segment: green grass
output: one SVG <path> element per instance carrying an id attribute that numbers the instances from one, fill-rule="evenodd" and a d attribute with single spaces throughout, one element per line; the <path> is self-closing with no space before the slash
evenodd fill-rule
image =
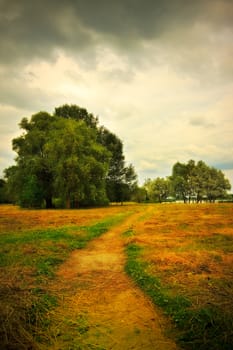
<path id="1" fill-rule="evenodd" d="M 142 248 L 135 244 L 128 244 L 126 251 L 128 259 L 125 267 L 126 271 L 134 280 L 151 298 L 156 305 L 163 307 L 165 311 L 168 315 L 172 316 L 176 323 L 178 324 L 183 322 L 184 316 L 182 310 L 183 309 L 191 305 L 191 302 L 186 298 L 182 296 L 175 296 L 169 295 L 169 291 L 162 286 L 160 280 L 155 276 L 153 276 L 147 272 L 149 266 L 148 263 L 144 262 L 139 259 Z"/>
<path id="2" fill-rule="evenodd" d="M 152 275 L 148 272 L 149 268 L 149 264 L 145 262 L 140 258 L 144 249 L 136 244 L 129 244 L 126 249 L 127 261 L 125 268 L 126 272 L 151 299 L 155 305 L 161 307 L 168 316 L 170 316 L 179 332 L 179 343 L 184 349 L 197 350 L 228 350 L 232 349 L 233 339 L 232 334 L 233 324 L 233 320 L 230 314 L 223 314 L 221 310 L 215 305 L 210 305 L 198 309 L 193 306 L 190 300 L 183 295 L 174 295 L 168 285 L 164 286 L 156 276 Z"/>
<path id="3" fill-rule="evenodd" d="M 38 274 L 50 275 L 56 266 L 62 263 L 67 257 L 72 250 L 84 248 L 88 243 L 91 240 L 98 237 L 109 230 L 110 227 L 120 222 L 130 213 L 126 212 L 97 223 L 91 226 L 74 226 L 58 228 L 53 229 L 53 228 L 41 230 L 31 230 L 23 232 L 3 233 L 0 236 L 0 266 L 3 267 L 11 266 L 15 264 L 34 266 L 37 270 Z"/>
<path id="4" fill-rule="evenodd" d="M 50 310 L 58 305 L 60 301 L 60 296 L 51 294 L 48 290 L 48 285 L 55 277 L 55 273 L 57 269 L 69 256 L 73 250 L 84 248 L 90 240 L 98 237 L 109 230 L 114 225 L 118 224 L 126 217 L 131 214 L 130 210 L 89 226 L 75 226 L 23 231 L 19 232 L 10 232 L 1 233 L 0 238 L 0 271 L 4 279 L 4 283 L 0 288 L 0 342 L 2 345 L 2 349 L 37 349 L 36 343 L 45 343 L 50 341 L 46 338 L 46 332 L 50 323 L 48 316 Z M 79 332 L 85 332 L 86 326 L 84 320 L 78 320 L 79 327 Z"/>
<path id="5" fill-rule="evenodd" d="M 125 237 L 125 238 L 134 236 L 134 232 L 132 228 L 129 228 L 127 231 L 123 232 L 122 236 Z"/>

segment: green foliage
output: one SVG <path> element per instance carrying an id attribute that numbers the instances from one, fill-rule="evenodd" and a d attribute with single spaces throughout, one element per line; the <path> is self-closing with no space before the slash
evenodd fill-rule
<path id="1" fill-rule="evenodd" d="M 7 190 L 6 181 L 4 179 L 0 179 L 0 204 L 5 203 L 9 202 L 8 201 L 7 194 Z"/>
<path id="2" fill-rule="evenodd" d="M 33 175 L 25 175 L 21 190 L 19 196 L 19 203 L 21 207 L 28 208 L 39 208 L 42 206 L 44 199 L 43 191 L 38 182 L 37 176 Z"/>
<path id="3" fill-rule="evenodd" d="M 96 128 L 98 124 L 98 118 L 93 116 L 93 114 L 88 113 L 88 111 L 84 108 L 80 107 L 76 105 L 71 105 L 65 104 L 65 105 L 55 108 L 54 115 L 57 116 L 67 119 L 72 119 L 78 121 L 84 121 L 88 127 Z"/>
<path id="4" fill-rule="evenodd" d="M 98 131 L 98 140 L 103 146 L 107 148 L 111 155 L 110 159 L 109 168 L 106 179 L 106 187 L 108 199 L 112 202 L 122 202 L 130 199 L 134 192 L 137 186 L 137 176 L 135 172 L 134 168 L 131 163 L 128 167 L 125 164 L 125 158 L 123 154 L 123 146 L 122 142 L 115 134 L 111 133 L 107 128 L 101 127 Z"/>
<path id="5" fill-rule="evenodd" d="M 139 203 L 145 202 L 147 199 L 147 192 L 145 188 L 144 187 L 140 187 L 136 185 L 134 190 L 132 194 L 132 200 Z"/>
<path id="6" fill-rule="evenodd" d="M 54 182 L 54 190 L 56 195 L 62 197 L 66 203 L 66 207 L 69 208 L 72 206 L 76 207 L 81 204 L 90 205 L 105 204 L 107 201 L 105 190 L 105 184 L 104 179 L 107 174 L 109 154 L 106 149 L 96 142 L 96 134 L 95 130 L 88 127 L 84 122 L 76 121 L 72 119 L 62 119 L 57 122 L 56 127 L 47 144 L 48 158 L 54 166 L 55 181 Z"/>
<path id="7" fill-rule="evenodd" d="M 126 167 L 124 161 L 123 146 L 118 137 L 103 127 L 98 127 L 98 119 L 91 114 L 85 109 L 75 105 L 64 105 L 55 109 L 55 114 L 51 115 L 46 112 L 42 112 L 32 115 L 31 119 L 23 118 L 19 126 L 24 130 L 23 134 L 12 141 L 13 149 L 18 155 L 16 159 L 16 165 L 5 170 L 7 196 L 11 202 L 19 204 L 23 207 L 41 207 L 52 208 L 54 198 L 56 203 L 67 208 L 82 206 L 105 205 L 111 200 L 118 201 L 128 200 L 136 184 L 136 175 L 132 165 Z"/>
<path id="8" fill-rule="evenodd" d="M 166 200 L 171 191 L 171 184 L 169 179 L 168 178 L 166 179 L 158 177 L 159 178 L 153 179 L 155 180 L 147 179 L 144 185 L 144 188 L 147 194 L 147 199 L 151 202 L 157 202 L 161 203 L 161 202 Z"/>
<path id="9" fill-rule="evenodd" d="M 187 164 L 177 163 L 173 166 L 171 180 L 174 192 L 177 197 L 181 197 L 184 201 L 184 202 L 194 200 L 200 202 L 204 199 L 214 202 L 218 198 L 224 198 L 228 192 L 225 192 L 231 188 L 228 178 L 227 180 L 222 172 L 223 171 L 208 166 L 202 161 L 197 162 L 197 164 L 191 159 Z"/>
<path id="10" fill-rule="evenodd" d="M 231 187 L 229 182 L 221 171 L 207 165 L 202 161 L 197 162 L 197 165 L 192 159 L 186 164 L 177 162 L 173 167 L 172 172 L 172 176 L 165 178 L 147 179 L 144 184 L 143 188 L 147 194 L 147 200 L 151 202 L 155 202 L 174 201 L 174 199 L 181 199 L 185 202 L 192 202 L 190 201 L 201 202 L 202 200 L 206 200 L 213 202 L 217 199 L 227 197 L 227 192 Z"/>
<path id="11" fill-rule="evenodd" d="M 19 155 L 16 159 L 17 165 L 8 169 L 6 169 L 5 174 L 9 187 L 10 195 L 15 192 L 15 200 L 24 207 L 34 207 L 41 206 L 45 200 L 48 209 L 52 204 L 52 196 L 54 176 L 53 175 L 53 169 L 49 163 L 45 147 L 56 120 L 46 112 L 39 112 L 31 117 L 30 121 L 26 118 L 22 119 L 20 126 L 25 132 L 19 137 L 12 140 L 13 150 Z"/>

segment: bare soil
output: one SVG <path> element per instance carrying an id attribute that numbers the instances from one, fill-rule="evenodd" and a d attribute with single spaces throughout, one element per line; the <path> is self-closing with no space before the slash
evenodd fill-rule
<path id="1" fill-rule="evenodd" d="M 174 350 L 178 348 L 174 341 L 165 335 L 165 331 L 170 325 L 168 320 L 162 315 L 160 310 L 155 308 L 150 301 L 136 285 L 129 279 L 124 270 L 125 261 L 124 246 L 128 240 L 121 235 L 135 225 L 143 215 L 150 215 L 151 207 L 144 210 L 140 208 L 124 221 L 99 238 L 90 242 L 87 248 L 75 251 L 63 266 L 59 269 L 55 285 L 53 286 L 54 292 L 59 291 L 63 296 L 63 304 L 54 311 L 51 329 L 52 340 L 51 349 L 97 349 L 102 350 L 106 349 L 123 350 L 133 349 L 164 350 Z"/>

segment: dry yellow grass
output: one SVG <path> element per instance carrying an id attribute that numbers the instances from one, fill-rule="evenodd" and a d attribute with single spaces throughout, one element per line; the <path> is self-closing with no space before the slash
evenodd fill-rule
<path id="1" fill-rule="evenodd" d="M 233 286 L 233 204 L 193 204 L 189 205 L 177 204 L 164 204 L 155 207 L 154 212 L 150 219 L 142 223 L 135 228 L 135 236 L 130 240 L 144 247 L 143 259 L 150 264 L 150 272 L 159 277 L 163 283 L 170 286 L 174 293 L 181 293 L 191 298 L 194 304 L 199 305 L 205 305 L 211 302 L 221 306 L 226 310 L 233 309 L 233 300 L 232 296 Z"/>
<path id="2" fill-rule="evenodd" d="M 6 232 L 19 231 L 31 229 L 38 229 L 58 227 L 70 225 L 89 225 L 94 222 L 102 220 L 102 219 L 116 214 L 121 212 L 128 206 L 125 206 L 123 210 L 121 206 L 112 206 L 104 208 L 86 209 L 82 209 L 76 210 L 54 209 L 33 210 L 21 209 L 17 206 L 11 205 L 0 205 L 0 233 Z"/>

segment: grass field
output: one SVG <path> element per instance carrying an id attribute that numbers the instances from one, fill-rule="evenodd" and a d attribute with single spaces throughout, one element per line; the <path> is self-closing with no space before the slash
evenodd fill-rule
<path id="1" fill-rule="evenodd" d="M 110 207 L 110 208 L 73 211 L 63 210 L 21 210 L 13 206 L 0 206 L 0 278 L 1 282 L 0 291 L 0 343 L 3 349 L 36 349 L 40 343 L 46 341 L 49 322 L 48 311 L 58 305 L 59 294 L 54 295 L 50 289 L 51 280 L 56 278 L 56 269 L 66 260 L 73 250 L 83 248 L 92 239 L 97 237 L 105 232 L 114 224 L 120 221 L 131 212 L 127 209 L 123 211 L 121 207 Z"/>
<path id="2" fill-rule="evenodd" d="M 130 239 L 127 247 L 128 261 L 126 269 L 129 274 L 152 299 L 154 303 L 162 307 L 168 316 L 169 315 L 180 330 L 179 339 L 184 348 L 197 349 L 231 349 L 233 344 L 232 332 L 233 328 L 233 211 L 232 205 L 221 204 L 211 205 L 187 205 L 173 204 L 157 206 L 149 220 L 139 223 L 130 234 Z"/>
<path id="3" fill-rule="evenodd" d="M 233 279 L 233 238 L 233 204 L 193 204 L 189 205 L 177 204 L 163 204 L 161 205 L 148 205 L 149 211 L 144 215 L 145 207 L 140 205 L 114 206 L 108 208 L 80 210 L 22 210 L 13 206 L 0 206 L 0 324 L 0 341 L 3 349 L 50 349 L 51 341 L 49 331 L 54 318 L 52 311 L 59 307 L 63 292 L 53 288 L 57 278 L 56 272 L 59 266 L 65 263 L 73 251 L 87 247 L 89 241 L 96 239 L 112 228 L 117 226 L 136 211 L 141 211 L 141 217 L 119 236 L 125 247 L 125 269 L 128 274 L 164 313 L 172 320 L 175 331 L 170 330 L 170 336 L 174 338 L 183 349 L 232 349 Z M 77 329 L 81 336 L 86 336 L 87 325 L 83 320 Z M 68 345 L 67 349 L 74 348 Z M 85 349 L 77 346 L 76 349 Z M 98 349 L 94 346 L 89 348 Z"/>

